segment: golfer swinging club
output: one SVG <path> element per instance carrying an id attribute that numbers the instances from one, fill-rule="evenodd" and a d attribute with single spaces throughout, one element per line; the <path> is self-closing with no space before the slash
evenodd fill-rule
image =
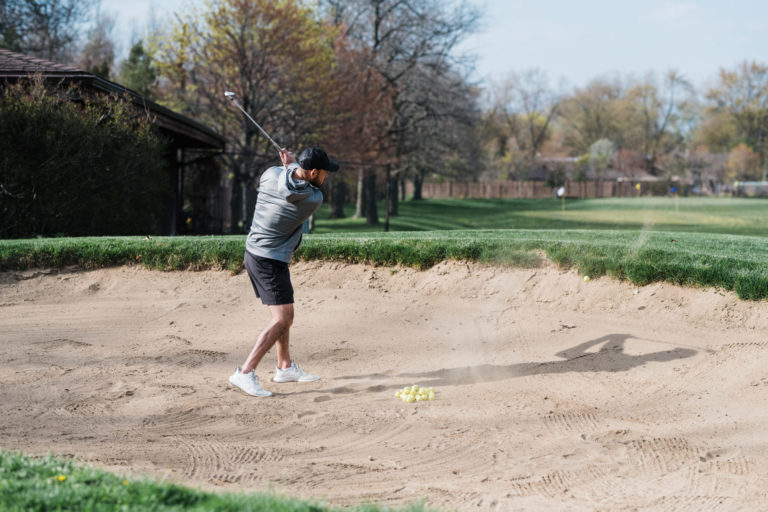
<path id="1" fill-rule="evenodd" d="M 242 365 L 230 376 L 229 381 L 247 394 L 255 396 L 272 396 L 271 392 L 262 388 L 255 373 L 255 369 L 265 354 L 276 344 L 277 348 L 277 365 L 273 381 L 278 382 L 308 382 L 318 380 L 319 376 L 306 373 L 291 358 L 289 348 L 289 332 L 294 316 L 294 300 L 289 268 L 292 255 L 301 242 L 303 222 L 318 210 L 324 200 L 320 188 L 329 173 L 338 171 L 338 164 L 330 160 L 324 150 L 317 148 L 307 148 L 296 157 L 285 149 L 281 149 L 280 155 L 283 165 L 271 167 L 261 175 L 254 216 L 246 244 L 244 263 L 256 295 L 270 309 L 271 321 L 260 334 L 252 350 Z"/>

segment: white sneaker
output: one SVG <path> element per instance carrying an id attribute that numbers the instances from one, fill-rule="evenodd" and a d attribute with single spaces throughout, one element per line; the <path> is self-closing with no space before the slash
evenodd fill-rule
<path id="1" fill-rule="evenodd" d="M 258 378 L 253 370 L 247 374 L 242 373 L 240 367 L 237 367 L 234 373 L 230 376 L 229 381 L 230 383 L 239 388 L 246 393 L 253 396 L 265 397 L 272 396 L 272 392 L 264 389 L 260 386 Z"/>
<path id="2" fill-rule="evenodd" d="M 288 382 L 310 382 L 319 380 L 320 376 L 309 374 L 304 371 L 293 361 L 291 361 L 291 366 L 285 369 L 276 368 L 275 375 L 272 380 L 279 383 Z"/>

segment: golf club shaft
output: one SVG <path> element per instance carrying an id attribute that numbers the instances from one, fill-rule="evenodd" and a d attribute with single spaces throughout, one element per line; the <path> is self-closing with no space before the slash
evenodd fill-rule
<path id="1" fill-rule="evenodd" d="M 265 130 L 257 123 L 239 103 L 233 96 L 229 96 L 232 101 L 247 117 L 275 147 L 280 153 L 282 150 L 281 146 L 275 142 Z"/>

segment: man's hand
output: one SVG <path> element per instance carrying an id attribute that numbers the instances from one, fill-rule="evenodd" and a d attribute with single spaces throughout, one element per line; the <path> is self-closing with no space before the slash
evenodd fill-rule
<path id="1" fill-rule="evenodd" d="M 296 162 L 295 156 L 294 154 L 289 152 L 286 148 L 284 148 L 280 150 L 280 157 L 282 162 L 284 166 L 286 166 L 292 163 Z"/>

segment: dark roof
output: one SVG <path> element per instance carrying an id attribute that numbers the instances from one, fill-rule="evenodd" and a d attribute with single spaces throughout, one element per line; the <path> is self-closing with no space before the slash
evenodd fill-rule
<path id="1" fill-rule="evenodd" d="M 155 116 L 154 124 L 170 134 L 176 147 L 192 148 L 223 149 L 225 145 L 225 139 L 209 128 L 156 103 L 137 93 L 116 83 L 80 69 L 0 48 L 0 79 L 15 80 L 39 73 L 48 80 L 64 80 L 77 82 L 82 86 L 110 93 L 125 95 L 129 97 L 133 103 L 149 109 Z"/>
<path id="2" fill-rule="evenodd" d="M 3 76 L 17 76 L 22 77 L 35 72 L 54 73 L 71 73 L 76 72 L 85 73 L 80 70 L 73 67 L 55 63 L 44 59 L 34 57 L 27 55 L 14 52 L 0 48 L 0 73 Z"/>

